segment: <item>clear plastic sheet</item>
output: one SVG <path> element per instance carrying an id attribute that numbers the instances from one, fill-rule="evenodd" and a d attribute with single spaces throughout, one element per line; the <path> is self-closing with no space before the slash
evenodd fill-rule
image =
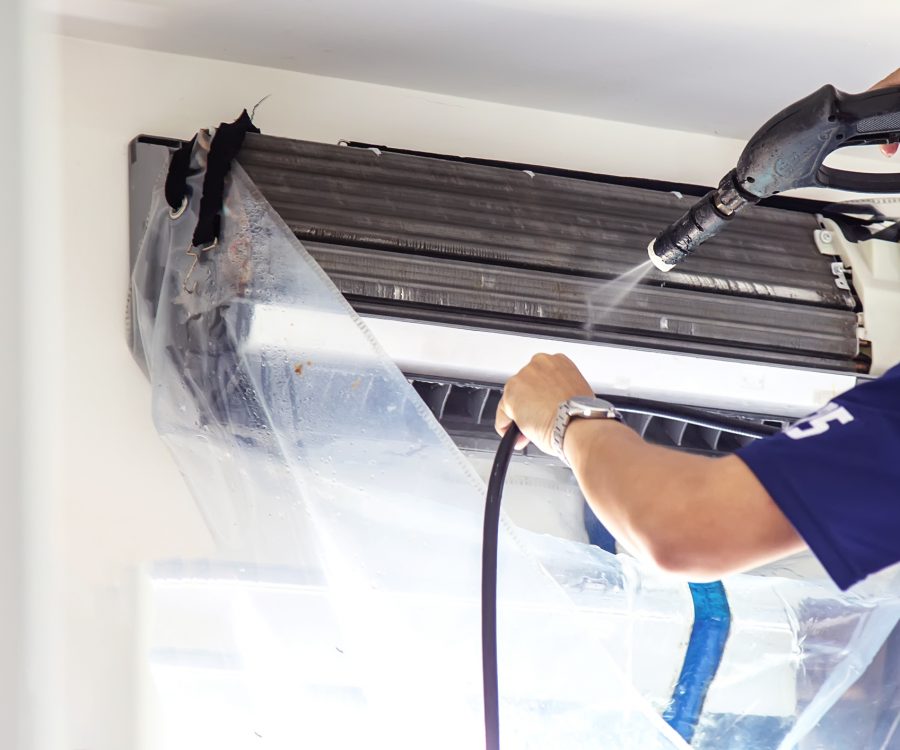
<path id="1" fill-rule="evenodd" d="M 144 645 L 158 713 L 154 720 L 158 747 L 473 748 L 483 744 L 480 648 L 480 548 L 484 485 L 316 263 L 235 163 L 227 192 L 220 241 L 195 264 L 189 250 L 203 174 L 191 177 L 189 210 L 174 220 L 157 188 L 133 282 L 137 326 L 153 390 L 153 416 L 218 543 L 216 560 L 159 562 L 147 572 L 143 597 Z M 631 559 L 569 540 L 523 531 L 504 518 L 501 524 L 498 609 L 502 740 L 505 748 L 676 748 L 688 746 L 661 718 L 679 674 L 691 625 L 691 599 L 686 585 L 642 569 Z M 697 729 L 694 748 L 790 748 L 843 702 L 842 696 L 880 649 L 900 614 L 892 595 L 874 588 L 863 595 L 841 595 L 829 582 L 741 575 L 725 582 L 733 613 L 731 635 Z M 202 169 L 209 137 L 200 134 L 193 160 Z"/>

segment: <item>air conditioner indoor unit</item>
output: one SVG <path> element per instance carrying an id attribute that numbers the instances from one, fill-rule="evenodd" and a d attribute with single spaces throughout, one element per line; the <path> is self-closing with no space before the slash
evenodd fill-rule
<path id="1" fill-rule="evenodd" d="M 248 133 L 228 178 L 217 243 L 192 247 L 211 136 L 201 131 L 193 147 L 183 206 L 168 206 L 162 182 L 177 141 L 141 135 L 131 143 L 131 348 L 154 388 L 154 417 L 218 541 L 219 559 L 155 565 L 146 578 L 147 643 L 153 674 L 168 685 L 164 725 L 174 728 L 183 712 L 209 717 L 215 741 L 224 747 L 261 715 L 278 741 L 321 747 L 475 747 L 480 741 L 478 595 L 482 478 L 498 443 L 492 422 L 504 381 L 540 350 L 565 352 L 581 367 L 594 389 L 619 405 L 627 423 L 653 443 L 706 455 L 723 455 L 811 411 L 884 367 L 895 343 L 881 334 L 878 284 L 861 291 L 852 282 L 874 273 L 865 248 L 892 241 L 879 221 L 818 202 L 780 197 L 748 210 L 689 263 L 665 274 L 652 270 L 631 287 L 615 280 L 645 260 L 648 241 L 705 188 L 399 150 L 353 142 L 330 145 Z M 500 665 L 502 713 L 510 747 L 684 747 L 785 748 L 806 737 L 825 747 L 850 747 L 888 717 L 889 703 L 846 690 L 858 676 L 882 697 L 895 690 L 896 658 L 888 640 L 900 612 L 893 600 L 840 594 L 808 556 L 726 581 L 724 610 L 706 612 L 688 587 L 644 568 L 619 549 L 588 512 L 569 471 L 557 461 L 528 450 L 514 460 L 500 547 Z M 719 644 L 698 662 L 690 644 Z"/>

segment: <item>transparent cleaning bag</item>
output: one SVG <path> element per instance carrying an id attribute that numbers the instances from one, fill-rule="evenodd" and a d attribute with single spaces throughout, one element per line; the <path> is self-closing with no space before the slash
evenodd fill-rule
<path id="1" fill-rule="evenodd" d="M 218 544 L 215 560 L 159 561 L 146 570 L 142 600 L 144 654 L 155 705 L 159 748 L 476 748 L 483 745 L 480 620 L 480 562 L 484 487 L 480 479 L 338 291 L 236 163 L 229 178 L 218 245 L 189 253 L 210 137 L 202 132 L 194 149 L 189 208 L 174 220 L 158 186 L 132 281 L 137 330 L 153 391 L 153 417 Z M 688 586 L 589 545 L 524 531 L 503 518 L 500 530 L 498 624 L 502 744 L 504 748 L 682 748 L 688 745 L 662 718 L 681 669 L 694 615 Z M 732 612 L 730 637 L 698 723 L 694 748 L 792 748 L 833 709 L 886 641 L 900 614 L 889 586 L 843 595 L 830 582 L 738 575 L 725 582 Z"/>

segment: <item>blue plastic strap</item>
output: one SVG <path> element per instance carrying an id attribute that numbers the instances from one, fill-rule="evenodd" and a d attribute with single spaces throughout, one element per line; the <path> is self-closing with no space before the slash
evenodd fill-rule
<path id="1" fill-rule="evenodd" d="M 695 733 L 708 691 L 719 667 L 730 630 L 731 615 L 725 590 L 721 582 L 703 584 L 689 584 L 694 606 L 694 621 L 683 665 L 669 705 L 663 716 L 667 723 L 681 735 L 684 740 L 690 743 Z"/>

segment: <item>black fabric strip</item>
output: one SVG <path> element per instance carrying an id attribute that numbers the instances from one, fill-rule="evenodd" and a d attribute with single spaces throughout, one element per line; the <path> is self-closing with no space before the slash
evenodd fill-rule
<path id="1" fill-rule="evenodd" d="M 196 134 L 191 140 L 182 144 L 171 156 L 165 186 L 165 197 L 168 204 L 173 211 L 177 211 L 181 206 L 186 195 L 186 183 L 188 176 L 191 155 L 196 139 Z"/>
<path id="2" fill-rule="evenodd" d="M 245 109 L 233 123 L 222 123 L 216 131 L 210 147 L 197 223 L 192 240 L 194 247 L 205 247 L 214 242 L 218 237 L 220 229 L 220 215 L 224 198 L 225 180 L 233 160 L 239 151 L 247 132 L 260 133 Z"/>

